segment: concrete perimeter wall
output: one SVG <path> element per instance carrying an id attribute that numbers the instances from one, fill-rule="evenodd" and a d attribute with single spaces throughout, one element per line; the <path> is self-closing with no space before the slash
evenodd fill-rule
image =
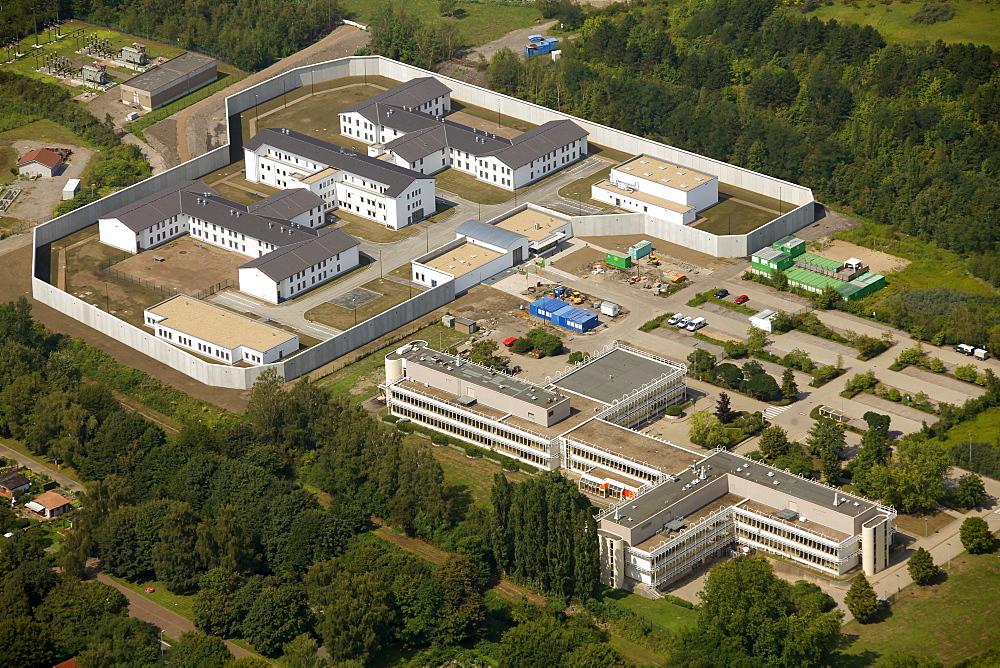
<path id="1" fill-rule="evenodd" d="M 624 234 L 631 229 L 717 256 L 744 256 L 813 221 L 813 199 L 810 189 L 578 118 L 378 56 L 339 59 L 291 70 L 226 98 L 230 138 L 242 137 L 237 114 L 295 88 L 349 76 L 379 75 L 401 81 L 433 75 L 451 88 L 455 99 L 537 124 L 569 117 L 590 133 L 589 141 L 632 154 L 647 153 L 701 171 L 717 175 L 721 182 L 795 204 L 798 208 L 745 236 L 714 236 L 699 230 L 670 225 L 636 214 L 573 218 L 576 235 Z M 34 298 L 206 384 L 247 390 L 266 368 L 273 367 L 287 380 L 294 379 L 454 300 L 454 282 L 443 284 L 282 362 L 267 366 L 240 368 L 210 363 L 175 347 L 49 284 L 46 263 L 38 263 L 38 249 L 95 223 L 103 215 L 181 181 L 199 178 L 242 156 L 241 146 L 224 146 L 34 228 L 32 286 Z"/>

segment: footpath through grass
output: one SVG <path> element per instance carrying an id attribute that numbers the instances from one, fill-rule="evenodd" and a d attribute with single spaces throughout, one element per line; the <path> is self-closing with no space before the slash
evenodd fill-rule
<path id="1" fill-rule="evenodd" d="M 843 22 L 874 26 L 890 43 L 908 43 L 920 41 L 932 42 L 938 39 L 948 42 L 969 42 L 988 45 L 994 49 L 1000 49 L 1000 32 L 997 28 L 1000 17 L 1000 5 L 994 2 L 984 2 L 977 0 L 951 0 L 947 3 L 956 9 L 956 14 L 952 19 L 929 26 L 911 22 L 911 17 L 923 6 L 924 2 L 893 2 L 886 4 L 861 3 L 853 6 L 838 2 L 827 5 L 807 14 L 825 21 L 832 19 Z"/>
<path id="2" fill-rule="evenodd" d="M 906 653 L 951 664 L 1000 646 L 1000 626 L 994 623 L 1000 585 L 1000 562 L 996 554 L 978 555 L 964 554 L 952 560 L 952 569 L 944 583 L 925 587 L 913 586 L 905 588 L 884 621 L 866 625 L 852 622 L 844 626 L 844 632 L 852 641 L 833 666 L 855 666 L 862 657 L 869 660 L 892 653 Z"/>

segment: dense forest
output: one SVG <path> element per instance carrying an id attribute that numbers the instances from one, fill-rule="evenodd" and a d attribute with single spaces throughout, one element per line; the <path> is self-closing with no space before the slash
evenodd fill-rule
<path id="1" fill-rule="evenodd" d="M 838 205 L 964 255 L 993 255 L 1000 237 L 1000 193 L 995 184 L 1000 165 L 1000 55 L 983 45 L 931 43 L 890 46 L 874 28 L 808 18 L 777 0 L 707 0 L 682 4 L 652 1 L 613 4 L 602 10 L 590 10 L 579 39 L 563 45 L 563 58 L 555 64 L 542 59 L 520 60 L 508 52 L 498 52 L 489 65 L 489 84 L 496 90 L 814 188 L 818 200 Z M 991 281 L 999 264 L 990 259 L 970 266 Z"/>

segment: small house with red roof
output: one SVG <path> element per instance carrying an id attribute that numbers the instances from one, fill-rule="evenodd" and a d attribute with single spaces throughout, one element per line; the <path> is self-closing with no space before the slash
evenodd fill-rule
<path id="1" fill-rule="evenodd" d="M 37 497 L 32 501 L 25 504 L 26 508 L 46 519 L 51 519 L 60 516 L 69 512 L 73 509 L 70 501 L 61 495 L 55 492 L 45 492 Z"/>
<path id="2" fill-rule="evenodd" d="M 62 170 L 64 165 L 63 156 L 57 151 L 46 148 L 42 148 L 30 151 L 21 158 L 17 165 L 19 174 L 23 176 L 33 176 L 50 177 L 57 176 Z"/>

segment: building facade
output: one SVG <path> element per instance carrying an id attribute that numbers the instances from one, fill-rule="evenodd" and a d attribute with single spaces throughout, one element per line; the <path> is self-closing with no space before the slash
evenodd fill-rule
<path id="1" fill-rule="evenodd" d="M 283 189 L 305 189 L 321 198 L 326 212 L 338 209 L 375 221 L 391 229 L 399 229 L 433 214 L 436 209 L 434 180 L 420 173 L 386 161 L 359 154 L 291 130 L 266 128 L 259 131 L 244 147 L 247 180 Z"/>
<path id="2" fill-rule="evenodd" d="M 123 82 L 120 86 L 121 100 L 124 104 L 137 105 L 147 111 L 156 109 L 216 81 L 218 77 L 216 60 L 207 56 L 188 52 L 175 57 Z"/>
<path id="3" fill-rule="evenodd" d="M 699 212 L 718 203 L 718 179 L 714 176 L 698 172 L 645 155 L 640 155 L 613 167 L 608 179 L 592 185 L 592 199 L 609 203 L 629 211 L 645 213 L 676 224 L 687 225 L 695 221 Z"/>

